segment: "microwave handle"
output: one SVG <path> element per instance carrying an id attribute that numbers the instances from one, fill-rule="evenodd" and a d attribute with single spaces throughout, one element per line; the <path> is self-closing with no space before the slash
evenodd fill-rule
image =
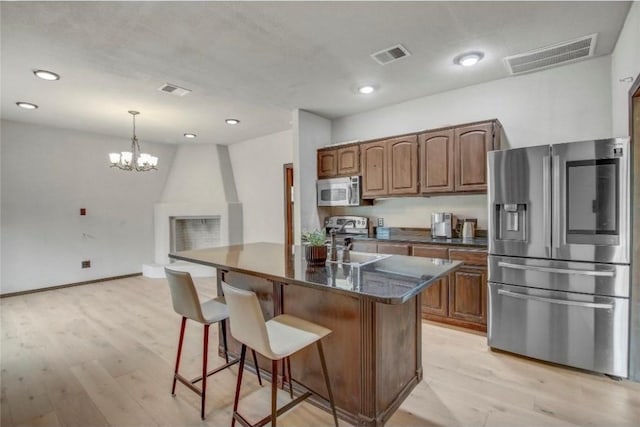
<path id="1" fill-rule="evenodd" d="M 353 203 L 352 198 L 353 193 L 353 189 L 351 185 L 350 184 L 347 188 L 347 194 L 348 204 L 352 204 Z"/>

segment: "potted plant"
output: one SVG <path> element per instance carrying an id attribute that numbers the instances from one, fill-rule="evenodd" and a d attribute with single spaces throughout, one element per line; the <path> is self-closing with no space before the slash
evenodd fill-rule
<path id="1" fill-rule="evenodd" d="M 304 232 L 302 234 L 302 240 L 305 250 L 305 260 L 307 261 L 307 265 L 324 265 L 326 261 L 327 257 L 326 234 L 324 230 L 316 229 L 316 230 Z"/>

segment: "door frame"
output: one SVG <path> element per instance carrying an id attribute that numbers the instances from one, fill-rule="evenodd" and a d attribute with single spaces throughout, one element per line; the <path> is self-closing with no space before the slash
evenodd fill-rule
<path id="1" fill-rule="evenodd" d="M 283 165 L 284 205 L 284 238 L 285 246 L 290 249 L 293 245 L 294 241 L 293 206 L 294 201 L 293 198 L 294 172 L 293 167 L 293 163 L 288 163 Z"/>

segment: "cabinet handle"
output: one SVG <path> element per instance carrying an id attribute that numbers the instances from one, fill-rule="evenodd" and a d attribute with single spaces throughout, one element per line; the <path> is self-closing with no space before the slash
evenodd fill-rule
<path id="1" fill-rule="evenodd" d="M 605 309 L 610 310 L 614 308 L 614 304 L 580 302 L 560 299 L 550 298 L 524 294 L 508 291 L 503 289 L 499 289 L 498 294 L 514 298 L 526 300 L 531 300 L 556 304 L 579 307 L 601 309 Z"/>
<path id="2" fill-rule="evenodd" d="M 516 264 L 499 261 L 497 266 L 501 267 L 522 270 L 528 270 L 533 271 L 553 273 L 570 274 L 576 274 L 589 276 L 604 277 L 615 277 L 615 271 L 596 271 L 573 269 L 568 269 L 548 267 L 534 266 Z"/>

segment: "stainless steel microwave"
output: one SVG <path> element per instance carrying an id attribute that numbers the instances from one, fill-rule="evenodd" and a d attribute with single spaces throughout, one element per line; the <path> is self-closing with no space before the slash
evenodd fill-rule
<path id="1" fill-rule="evenodd" d="M 317 206 L 359 206 L 361 198 L 361 176 L 346 177 L 317 180 Z"/>

